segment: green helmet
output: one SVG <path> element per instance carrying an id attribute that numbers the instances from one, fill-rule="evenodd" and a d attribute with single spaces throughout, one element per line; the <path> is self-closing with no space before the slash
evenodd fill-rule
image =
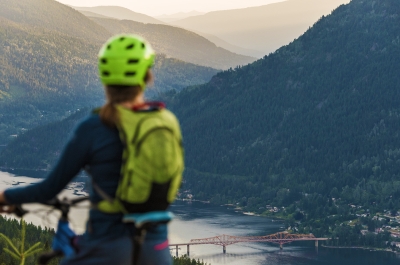
<path id="1" fill-rule="evenodd" d="M 113 37 L 106 42 L 101 49 L 98 56 L 99 60 L 99 74 L 102 83 L 106 85 L 112 85 L 141 86 L 144 90 L 145 86 L 145 77 L 148 70 L 154 64 L 155 53 L 148 42 L 140 36 L 134 35 L 124 34 L 122 35 L 118 35 Z"/>

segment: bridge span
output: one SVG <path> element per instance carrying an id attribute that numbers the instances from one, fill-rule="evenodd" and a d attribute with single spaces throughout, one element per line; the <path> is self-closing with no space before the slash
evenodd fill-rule
<path id="1" fill-rule="evenodd" d="M 286 244 L 297 241 L 315 241 L 315 246 L 318 247 L 320 241 L 325 241 L 329 238 L 317 238 L 312 234 L 292 234 L 285 232 L 280 232 L 271 235 L 261 236 L 253 236 L 249 237 L 235 236 L 225 235 L 225 234 L 209 238 L 195 239 L 189 240 L 191 241 L 187 243 L 169 244 L 170 247 L 176 247 L 176 256 L 178 256 L 178 252 L 179 246 L 187 246 L 187 255 L 190 256 L 190 245 L 196 245 L 209 244 L 218 245 L 223 247 L 223 253 L 226 254 L 226 246 L 238 243 L 261 242 L 267 242 L 272 243 L 279 244 L 282 250 L 284 244 Z"/>

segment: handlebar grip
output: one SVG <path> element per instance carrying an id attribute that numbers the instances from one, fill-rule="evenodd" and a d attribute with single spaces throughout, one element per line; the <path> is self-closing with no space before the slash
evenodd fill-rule
<path id="1" fill-rule="evenodd" d="M 40 265 L 45 265 L 51 260 L 54 258 L 62 256 L 64 254 L 60 251 L 50 251 L 52 252 L 45 253 L 39 256 L 38 260 L 39 264 Z"/>
<path id="2" fill-rule="evenodd" d="M 14 205 L 15 209 L 11 212 L 8 213 L 12 213 L 19 217 L 23 217 L 27 212 L 28 214 L 28 211 L 24 210 L 20 204 Z M 0 207 L 7 206 L 12 206 L 12 205 L 4 203 L 0 203 Z"/>
<path id="3" fill-rule="evenodd" d="M 16 205 L 16 207 L 14 211 L 14 214 L 18 216 L 18 217 L 22 217 L 27 213 L 29 212 L 25 210 L 20 206 L 22 205 Z"/>

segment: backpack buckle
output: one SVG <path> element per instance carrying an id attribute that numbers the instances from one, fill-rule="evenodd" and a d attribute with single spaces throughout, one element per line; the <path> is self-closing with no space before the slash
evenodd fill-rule
<path id="1" fill-rule="evenodd" d="M 173 213 L 166 211 L 156 211 L 152 212 L 142 213 L 137 213 L 125 214 L 123 217 L 122 221 L 125 223 L 132 223 L 134 224 L 136 228 L 141 228 L 145 226 L 150 226 L 167 223 L 172 220 L 174 216 Z"/>

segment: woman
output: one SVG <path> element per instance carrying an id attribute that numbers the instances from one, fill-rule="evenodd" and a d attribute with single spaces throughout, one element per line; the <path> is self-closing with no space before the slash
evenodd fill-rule
<path id="1" fill-rule="evenodd" d="M 58 162 L 47 178 L 37 184 L 25 187 L 6 190 L 0 194 L 0 203 L 17 204 L 36 202 L 45 202 L 55 197 L 80 170 L 84 169 L 91 175 L 95 188 L 90 193 L 91 203 L 96 206 L 104 200 L 104 195 L 115 198 L 121 174 L 122 158 L 124 146 L 119 137 L 121 124 L 119 109 L 129 110 L 136 115 L 144 115 L 156 112 L 168 112 L 173 118 L 169 122 L 179 130 L 179 126 L 174 116 L 164 109 L 162 104 L 146 103 L 144 96 L 145 85 L 152 81 L 152 73 L 150 69 L 154 62 L 155 55 L 150 45 L 141 37 L 133 35 L 120 35 L 112 38 L 104 44 L 99 54 L 99 71 L 101 80 L 105 87 L 107 102 L 99 111 L 94 113 L 78 125 L 71 138 L 67 144 Z M 122 222 L 122 213 L 106 213 L 93 207 L 89 215 L 86 232 L 79 241 L 78 245 L 79 251 L 75 256 L 65 259 L 62 264 L 80 265 L 101 264 L 125 265 L 132 264 L 132 229 Z M 172 263 L 169 251 L 166 225 L 160 225 L 147 231 L 147 235 L 140 254 L 140 265 L 168 265 Z M 155 210 L 164 210 L 165 206 L 160 207 L 154 206 Z M 158 150 L 151 150 L 153 155 Z"/>

